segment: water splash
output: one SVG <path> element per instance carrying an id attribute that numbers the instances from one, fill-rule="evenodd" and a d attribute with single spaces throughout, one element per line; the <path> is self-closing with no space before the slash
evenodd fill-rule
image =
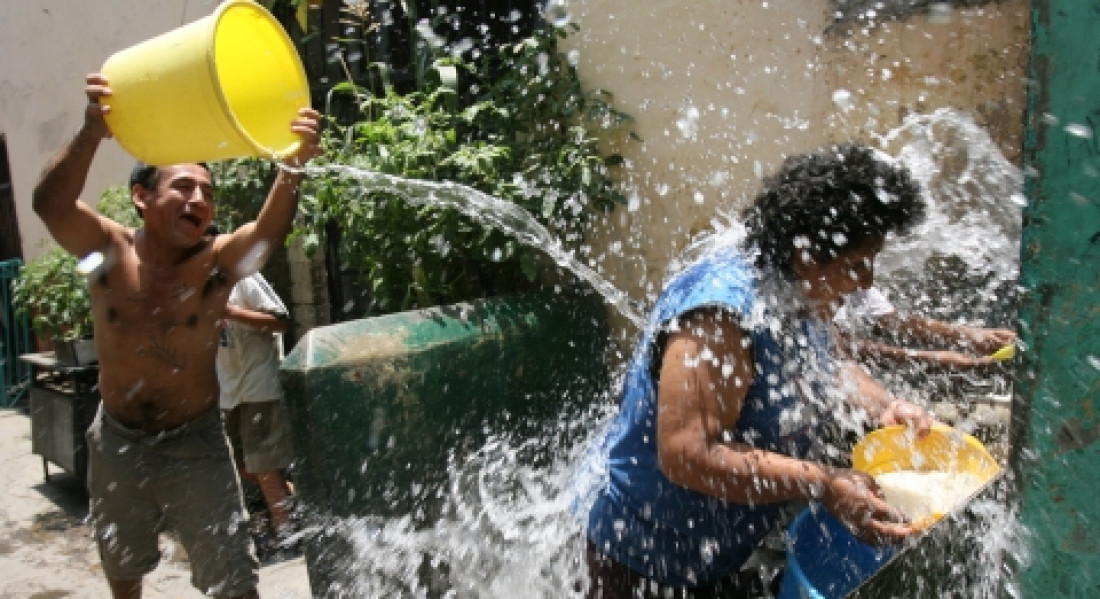
<path id="1" fill-rule="evenodd" d="M 429 524 L 417 523 L 426 508 L 418 507 L 419 514 L 386 519 L 375 517 L 315 520 L 315 531 L 341 543 L 354 558 L 353 565 L 326 597 L 391 596 L 428 597 L 570 597 L 584 587 L 582 526 L 572 514 L 584 512 L 582 489 L 606 475 L 595 462 L 581 458 L 588 448 L 600 449 L 600 440 L 615 410 L 614 403 L 593 401 L 592 412 L 579 419 L 576 414 L 564 414 L 543 426 L 540 433 L 526 439 L 495 433 L 472 454 L 454 454 L 447 464 L 448 482 L 432 498 L 439 503 Z M 948 247 L 968 268 L 996 282 L 1011 282 L 1016 275 L 1022 198 L 1020 173 L 997 150 L 987 134 L 968 117 L 948 110 L 913 117 L 880 138 L 883 148 L 910 167 L 932 198 L 930 221 L 913 235 L 895 242 L 878 267 L 887 278 L 925 280 L 929 265 Z M 563 249 L 556 238 L 518 206 L 458 184 L 414 181 L 335 164 L 310 173 L 346 176 L 358 182 L 361 190 L 394 193 L 417 205 L 429 204 L 453 209 L 511 235 L 524 244 L 544 251 L 558 264 L 589 283 L 631 322 L 640 327 L 644 321 L 630 298 Z M 982 572 L 972 578 L 965 597 L 993 597 L 1011 585 L 1007 558 L 1026 561 L 1026 555 L 1013 554 L 1026 532 L 1020 529 L 1013 514 L 998 500 L 972 503 L 981 523 L 968 533 L 980 539 Z M 736 217 L 726 215 L 726 222 L 715 224 L 715 230 L 695 240 L 668 268 L 668 277 L 709 252 L 740 245 L 745 231 Z M 586 431 L 577 444 L 560 444 L 555 437 L 561 429 L 580 422 Z M 569 502 L 577 502 L 583 507 L 571 511 Z"/>
<path id="2" fill-rule="evenodd" d="M 527 597 L 580 597 L 586 581 L 578 562 L 584 547 L 583 532 L 571 512 L 575 471 L 588 438 L 568 447 L 548 443 L 546 438 L 515 439 L 501 434 L 491 436 L 478 450 L 467 455 L 452 455 L 445 467 L 450 474 L 448 486 L 440 493 L 438 509 L 439 515 L 429 527 L 418 526 L 413 516 L 385 519 L 374 516 L 330 520 L 315 526 L 314 534 L 324 534 L 355 557 L 345 562 L 353 564 L 324 595 L 331 598 L 388 597 L 438 597 L 480 599 Z M 588 416 L 594 421 L 606 421 L 612 405 L 605 403 Z"/>
<path id="3" fill-rule="evenodd" d="M 911 115 L 897 128 L 878 139 L 884 148 L 909 168 L 924 189 L 929 203 L 928 219 L 907 237 L 891 241 L 876 262 L 876 270 L 900 298 L 909 298 L 904 307 L 920 313 L 949 320 L 964 319 L 980 324 L 1010 325 L 1014 309 L 1014 284 L 1018 275 L 1022 210 L 1027 201 L 1022 193 L 1023 179 L 1021 171 L 1003 156 L 987 132 L 970 117 L 952 109 L 942 109 L 926 115 Z"/>

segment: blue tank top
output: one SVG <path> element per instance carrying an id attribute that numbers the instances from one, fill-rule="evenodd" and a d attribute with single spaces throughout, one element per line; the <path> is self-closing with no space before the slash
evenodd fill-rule
<path id="1" fill-rule="evenodd" d="M 669 481 L 658 468 L 656 450 L 656 391 L 652 365 L 657 335 L 674 318 L 698 307 L 719 307 L 737 315 L 751 338 L 756 370 L 736 426 L 726 433 L 729 439 L 802 459 L 808 455 L 818 415 L 809 400 L 805 372 L 807 361 L 818 363 L 814 367 L 830 368 L 828 324 L 801 319 L 783 328 L 792 334 L 780 334 L 778 319 L 767 318 L 755 279 L 755 270 L 731 250 L 701 259 L 676 276 L 659 296 L 624 378 L 620 409 L 605 438 L 608 481 L 598 489 L 588 514 L 587 535 L 596 546 L 616 560 L 661 583 L 683 586 L 700 586 L 715 582 L 738 570 L 782 514 L 785 504 L 747 505 L 731 503 L 689 489 Z"/>

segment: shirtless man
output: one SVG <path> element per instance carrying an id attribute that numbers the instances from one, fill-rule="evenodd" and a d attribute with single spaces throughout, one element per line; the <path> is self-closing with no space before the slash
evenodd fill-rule
<path id="1" fill-rule="evenodd" d="M 59 245 L 79 258 L 98 252 L 105 261 L 89 278 L 99 364 L 100 411 L 88 432 L 90 509 L 104 570 L 115 599 L 140 597 L 142 576 L 154 570 L 160 557 L 157 533 L 167 527 L 176 531 L 191 561 L 193 585 L 214 597 L 257 597 L 258 565 L 251 545 L 241 491 L 218 410 L 219 390 L 215 367 L 220 320 L 235 282 L 259 268 L 269 253 L 283 242 L 296 211 L 301 173 L 282 168 L 256 220 L 227 235 L 212 237 L 205 233 L 214 215 L 215 184 L 205 165 L 183 164 L 144 170 L 132 186 L 132 200 L 144 220 L 142 228 L 131 230 L 103 216 L 78 199 L 99 143 L 110 135 L 99 99 L 111 94 L 107 79 L 94 73 L 85 80 L 88 103 L 82 128 L 47 166 L 33 194 L 33 207 Z M 300 149 L 285 162 L 294 168 L 319 155 L 319 113 L 303 108 L 288 127 L 302 138 Z"/>

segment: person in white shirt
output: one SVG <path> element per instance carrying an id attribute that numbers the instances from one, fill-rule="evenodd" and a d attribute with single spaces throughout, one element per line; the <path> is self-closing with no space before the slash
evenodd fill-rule
<path id="1" fill-rule="evenodd" d="M 873 286 L 850 294 L 834 318 L 841 336 L 846 342 L 842 344 L 852 357 L 885 366 L 910 365 L 916 364 L 933 370 L 968 371 L 986 369 L 999 361 L 995 353 L 1016 343 L 1016 334 L 1011 330 L 996 328 L 984 328 L 946 322 L 918 316 L 900 314 L 883 292 Z M 876 335 L 885 337 L 890 343 L 873 340 Z"/>
<path id="2" fill-rule="evenodd" d="M 220 404 L 238 468 L 244 478 L 252 480 L 258 485 L 268 506 L 272 525 L 278 538 L 284 539 L 291 531 L 291 499 L 293 491 L 282 472 L 291 462 L 292 450 L 288 426 L 288 418 L 279 377 L 280 355 L 278 337 L 289 329 L 289 314 L 283 303 L 262 275 L 256 273 L 236 283 L 230 294 L 222 323 L 222 336 L 217 358 L 217 372 L 221 390 Z"/>

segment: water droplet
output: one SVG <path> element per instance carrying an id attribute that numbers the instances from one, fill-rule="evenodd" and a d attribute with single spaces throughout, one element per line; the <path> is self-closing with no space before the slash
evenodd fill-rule
<path id="1" fill-rule="evenodd" d="M 948 2 L 933 2 L 928 6 L 929 20 L 932 23 L 947 23 L 951 21 L 951 4 Z"/>
<path id="2" fill-rule="evenodd" d="M 693 139 L 697 136 L 698 130 L 698 122 L 701 113 L 698 108 L 689 102 L 682 105 L 679 117 L 676 122 L 676 126 L 682 136 L 687 139 Z"/>
<path id="3" fill-rule="evenodd" d="M 101 252 L 92 252 L 79 261 L 77 267 L 77 271 L 83 275 L 88 275 L 90 274 L 104 264 L 105 258 Z"/>
<path id="4" fill-rule="evenodd" d="M 1065 127 L 1065 131 L 1069 134 L 1084 139 L 1092 139 L 1093 135 L 1093 129 L 1087 125 L 1074 123 L 1076 124 L 1070 124 Z"/>
<path id="5" fill-rule="evenodd" d="M 139 379 L 127 390 L 126 395 L 127 399 L 132 399 L 140 392 L 143 387 L 143 379 Z"/>
<path id="6" fill-rule="evenodd" d="M 269 244 L 261 240 L 245 255 L 237 265 L 237 275 L 242 278 L 258 271 L 263 264 L 267 255 Z"/>
<path id="7" fill-rule="evenodd" d="M 563 0 L 548 0 L 544 13 L 546 20 L 553 26 L 557 28 L 565 27 L 570 22 L 571 18 L 567 3 Z"/>
<path id="8" fill-rule="evenodd" d="M 853 100 L 851 92 L 845 89 L 838 89 L 832 93 L 832 101 L 838 108 L 844 111 L 850 111 L 853 107 Z"/>
<path id="9" fill-rule="evenodd" d="M 701 541 L 700 546 L 700 556 L 704 564 L 711 564 L 714 560 L 716 554 L 718 553 L 719 545 L 716 539 L 710 538 L 706 538 Z"/>
<path id="10" fill-rule="evenodd" d="M 437 48 L 442 47 L 445 42 L 433 30 L 430 23 L 427 19 L 421 19 L 415 27 L 417 34 L 431 46 Z"/>

